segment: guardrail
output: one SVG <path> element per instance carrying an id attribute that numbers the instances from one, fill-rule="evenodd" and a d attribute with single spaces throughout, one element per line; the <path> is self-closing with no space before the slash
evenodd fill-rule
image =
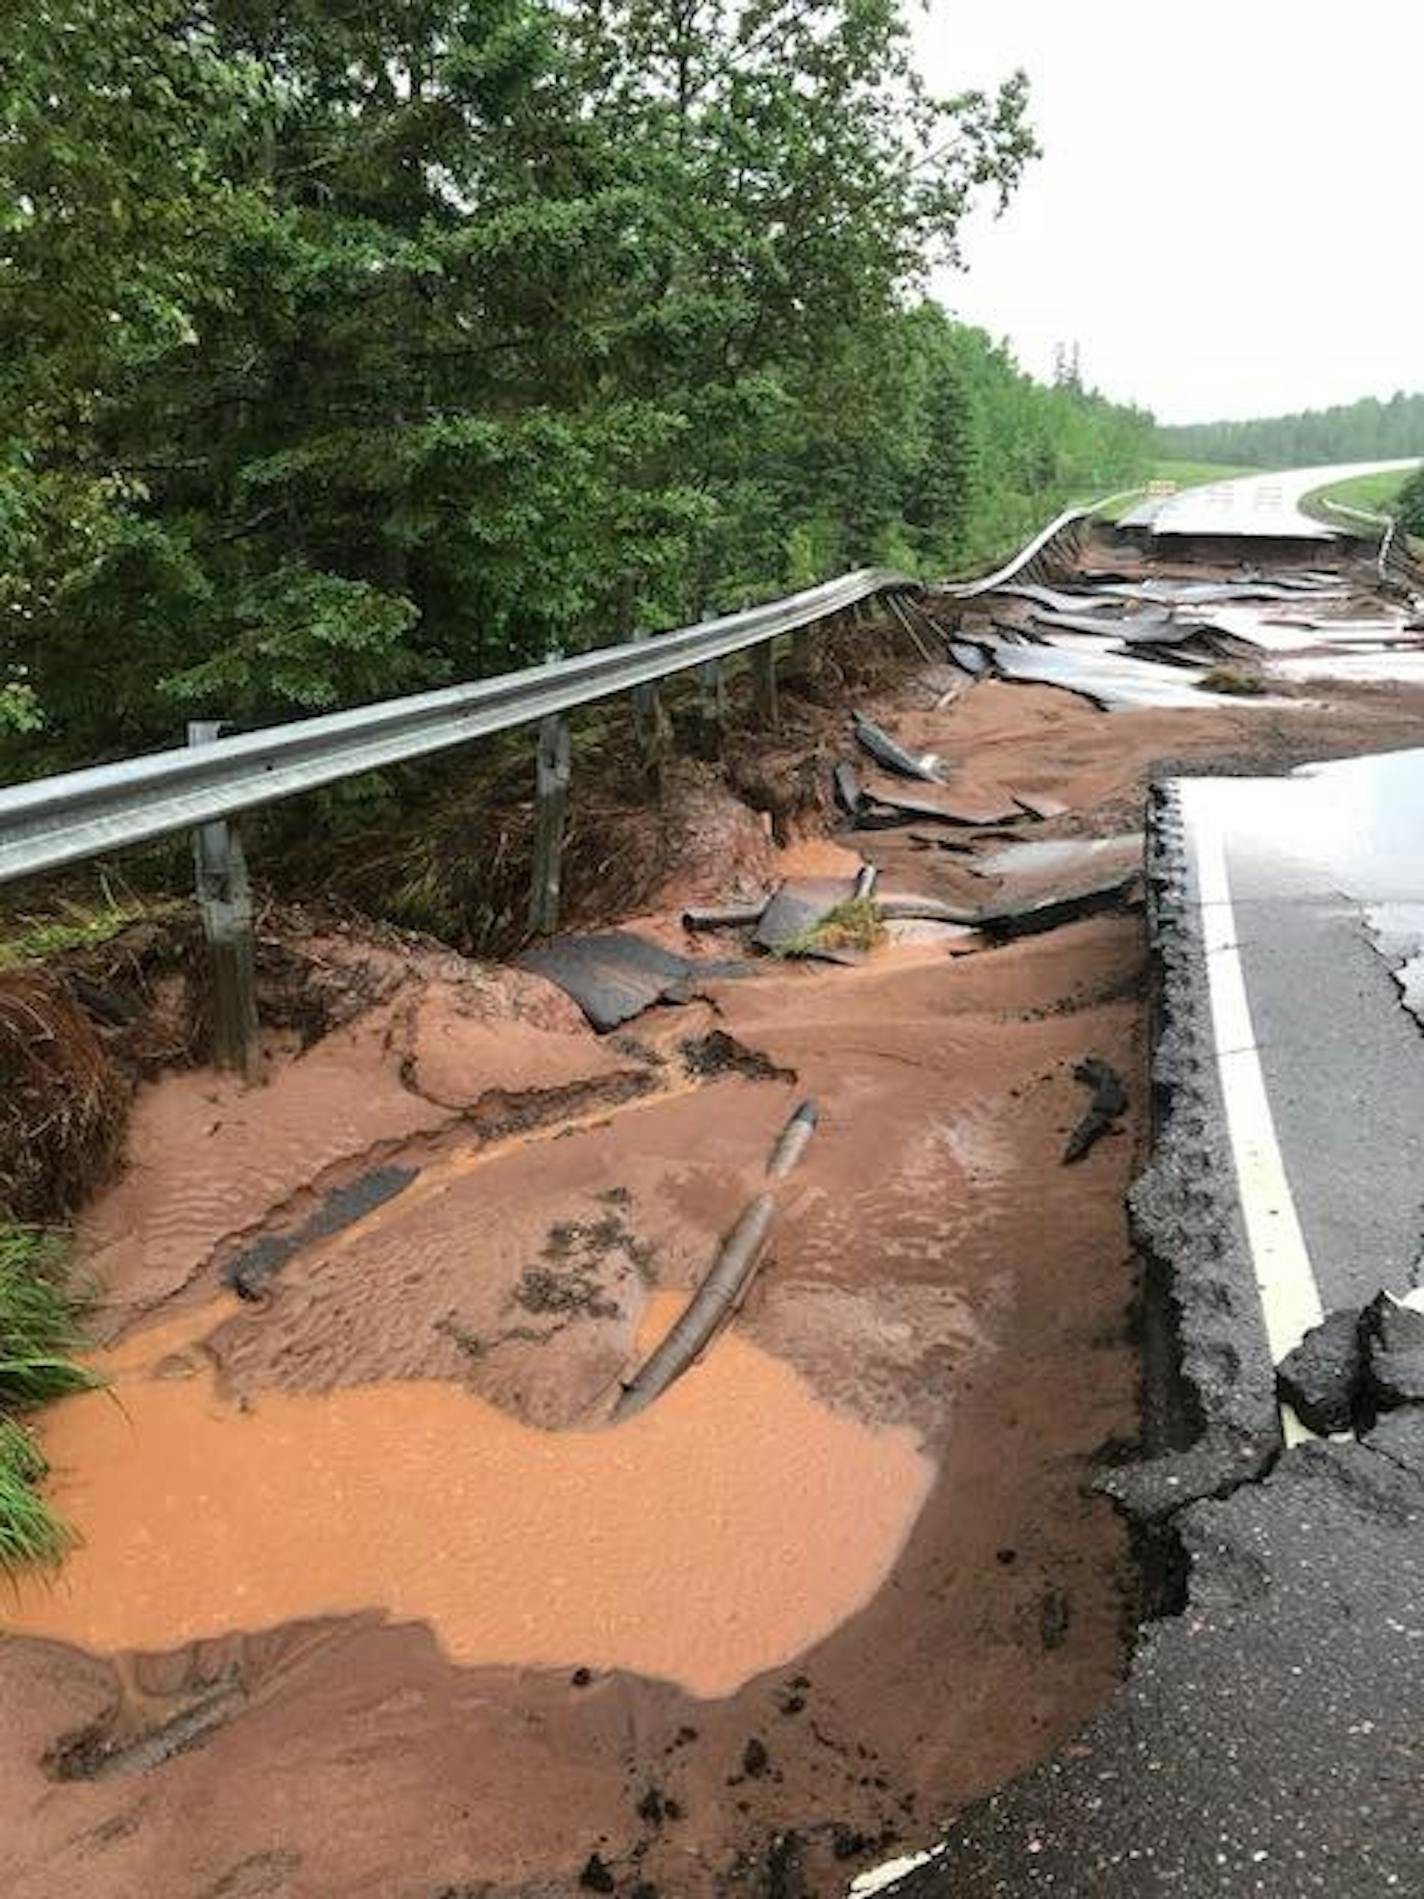
<path id="1" fill-rule="evenodd" d="M 488 679 L 90 768 L 0 790 L 0 882 L 47 870 L 228 817 L 350 777 L 417 758 L 623 693 L 747 649 L 836 614 L 875 595 L 916 589 L 916 582 L 890 570 L 862 569 L 785 599 L 664 634 Z"/>
<path id="2" fill-rule="evenodd" d="M 1378 579 L 1382 586 L 1396 584 L 1411 592 L 1419 591 L 1421 583 L 1421 570 L 1411 551 L 1408 535 L 1401 527 L 1397 516 L 1366 510 L 1325 498 L 1322 504 L 1333 513 L 1379 532 L 1380 538 L 1376 564 Z"/>
<path id="3" fill-rule="evenodd" d="M 1104 498 L 1087 506 L 1067 509 L 1045 527 L 1008 563 L 989 575 L 965 583 L 936 583 L 928 591 L 939 597 L 966 599 L 989 593 L 1013 580 L 1042 578 L 1046 568 L 1076 553 L 1090 525 L 1105 509 L 1144 491 L 1140 489 L 1131 489 Z"/>
<path id="4" fill-rule="evenodd" d="M 537 821 L 529 916 L 531 933 L 546 933 L 557 926 L 564 809 L 571 770 L 565 712 L 631 692 L 646 730 L 660 728 L 653 698 L 657 682 L 697 667 L 707 670 L 715 719 L 722 715 L 721 662 L 750 650 L 757 704 L 775 723 L 775 638 L 843 614 L 868 599 L 884 595 L 922 652 L 927 652 L 894 596 L 922 591 L 918 583 L 892 569 L 864 568 L 762 606 L 497 677 L 225 737 L 212 720 L 191 725 L 185 746 L 0 789 L 0 882 L 59 868 L 184 830 L 193 832 L 198 899 L 212 960 L 215 1056 L 228 1066 L 251 1069 L 256 1031 L 250 894 L 241 844 L 227 819 L 353 776 L 428 756 L 498 732 L 536 723 L 540 728 L 535 767 Z M 1077 543 L 1094 511 L 1079 508 L 1059 516 L 1007 565 L 983 580 L 937 590 L 968 598 L 1043 565 Z"/>

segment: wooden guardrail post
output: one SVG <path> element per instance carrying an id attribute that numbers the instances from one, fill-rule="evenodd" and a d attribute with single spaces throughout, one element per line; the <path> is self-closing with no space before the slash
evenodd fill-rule
<path id="1" fill-rule="evenodd" d="M 554 714 L 540 721 L 536 758 L 536 818 L 528 926 L 534 934 L 551 934 L 558 928 L 566 804 L 571 772 L 571 745 L 566 719 Z"/>
<path id="2" fill-rule="evenodd" d="M 258 1027 L 251 892 L 244 853 L 236 827 L 224 819 L 197 826 L 192 833 L 197 899 L 208 949 L 213 1062 L 251 1078 L 256 1066 Z M 190 747 L 213 742 L 221 732 L 221 721 L 191 721 L 186 731 Z"/>
<path id="3" fill-rule="evenodd" d="M 779 730 L 779 717 L 774 638 L 768 638 L 753 648 L 751 654 L 751 668 L 754 705 L 760 721 L 773 731 Z"/>

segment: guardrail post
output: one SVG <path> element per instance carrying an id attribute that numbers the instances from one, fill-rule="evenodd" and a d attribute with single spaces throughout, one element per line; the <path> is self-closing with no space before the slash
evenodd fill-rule
<path id="1" fill-rule="evenodd" d="M 702 743 L 710 757 L 721 757 L 724 748 L 727 702 L 724 668 L 720 659 L 714 659 L 702 663 L 697 669 L 699 721 L 703 736 Z"/>
<path id="2" fill-rule="evenodd" d="M 775 638 L 768 638 L 751 650 L 751 670 L 754 706 L 761 721 L 773 731 L 779 729 L 779 711 L 775 659 Z"/>
<path id="3" fill-rule="evenodd" d="M 192 833 L 197 898 L 209 957 L 212 1057 L 217 1066 L 237 1071 L 250 1079 L 255 1071 L 258 1033 L 251 893 L 245 858 L 237 828 L 224 819 L 197 826 Z M 221 732 L 221 721 L 190 721 L 187 732 L 189 746 L 211 743 Z"/>
<path id="4" fill-rule="evenodd" d="M 634 688 L 632 694 L 635 730 L 644 773 L 652 781 L 659 784 L 670 741 L 670 722 L 657 685 L 649 683 Z M 648 630 L 638 630 L 632 635 L 633 641 L 641 643 L 653 637 Z"/>
<path id="5" fill-rule="evenodd" d="M 557 714 L 541 720 L 536 755 L 536 820 L 528 926 L 534 934 L 549 935 L 558 928 L 565 813 L 571 770 L 571 745 L 567 722 Z"/>

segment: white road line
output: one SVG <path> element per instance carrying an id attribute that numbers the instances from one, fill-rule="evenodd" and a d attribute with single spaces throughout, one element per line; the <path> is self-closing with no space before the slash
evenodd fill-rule
<path id="1" fill-rule="evenodd" d="M 1278 1364 L 1323 1317 L 1321 1297 L 1285 1171 L 1260 1062 L 1239 951 L 1222 828 L 1206 786 L 1182 785 L 1182 799 L 1195 859 L 1216 1056 L 1241 1205 L 1273 1363 Z M 1282 1409 L 1283 1424 L 1288 1443 L 1307 1435 L 1287 1406 Z"/>

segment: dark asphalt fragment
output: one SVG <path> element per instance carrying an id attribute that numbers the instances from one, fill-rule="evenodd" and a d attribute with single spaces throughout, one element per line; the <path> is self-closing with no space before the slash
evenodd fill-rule
<path id="1" fill-rule="evenodd" d="M 948 650 L 953 661 L 963 670 L 975 678 L 983 677 L 993 670 L 993 662 L 989 653 L 980 645 L 966 639 L 948 642 Z"/>
<path id="2" fill-rule="evenodd" d="M 854 818 L 859 814 L 863 800 L 863 796 L 859 778 L 854 766 L 848 761 L 841 761 L 833 769 L 833 784 L 837 802 L 847 815 Z"/>
<path id="3" fill-rule="evenodd" d="M 1116 1069 L 1102 1058 L 1090 1055 L 1075 1065 L 1074 1078 L 1092 1091 L 1089 1108 L 1070 1135 L 1063 1152 L 1063 1164 L 1071 1163 L 1083 1157 L 1103 1135 L 1109 1132 L 1127 1108 L 1129 1099 L 1126 1087 Z"/>
<path id="4" fill-rule="evenodd" d="M 770 900 L 762 914 L 752 939 L 759 947 L 785 954 L 791 950 L 838 962 L 858 961 L 856 953 L 814 942 L 814 931 L 828 913 L 853 900 L 857 893 L 856 878 L 806 878 L 783 883 Z"/>
<path id="5" fill-rule="evenodd" d="M 287 1233 L 263 1236 L 241 1251 L 226 1268 L 225 1277 L 242 1299 L 260 1300 L 269 1280 L 305 1245 L 338 1232 L 403 1191 L 418 1176 L 418 1168 L 390 1164 L 367 1171 L 354 1181 L 328 1190 L 311 1216 Z"/>
<path id="6" fill-rule="evenodd" d="M 1302 1424 L 1321 1435 L 1349 1429 L 1355 1412 L 1363 1369 L 1359 1315 L 1353 1308 L 1332 1311 L 1320 1324 L 1312 1328 L 1276 1370 L 1281 1397 L 1291 1405 Z"/>
<path id="7" fill-rule="evenodd" d="M 917 755 L 910 753 L 879 726 L 858 713 L 853 713 L 853 723 L 855 735 L 860 744 L 886 768 L 900 775 L 934 783 L 944 783 L 946 774 L 943 762 L 933 754 Z"/>
<path id="8" fill-rule="evenodd" d="M 597 1031 L 606 1032 L 658 1002 L 688 1002 L 700 981 L 746 974 L 752 966 L 742 961 L 693 961 L 622 930 L 583 936 L 559 936 L 523 952 L 518 965 L 550 979 L 577 1003 Z"/>
<path id="9" fill-rule="evenodd" d="M 1118 873 L 1107 879 L 1069 892 L 1056 893 L 1013 905 L 986 908 L 975 915 L 975 925 L 991 936 L 1006 939 L 1042 932 L 1101 912 L 1128 908 L 1138 882 L 1138 872 L 1125 875 Z"/>
<path id="10" fill-rule="evenodd" d="M 749 926 L 759 921 L 768 899 L 762 897 L 743 904 L 735 904 L 707 907 L 693 906 L 682 911 L 683 928 L 696 932 Z"/>
<path id="11" fill-rule="evenodd" d="M 581 1888 L 589 1891 L 606 1894 L 616 1892 L 616 1877 L 597 1852 L 592 1852 L 579 1875 L 579 1884 Z"/>
<path id="12" fill-rule="evenodd" d="M 1364 1309 L 1360 1319 L 1360 1340 L 1364 1355 L 1367 1396 L 1381 1411 L 1404 1405 L 1424 1403 L 1424 1314 L 1395 1300 L 1384 1291 Z"/>

